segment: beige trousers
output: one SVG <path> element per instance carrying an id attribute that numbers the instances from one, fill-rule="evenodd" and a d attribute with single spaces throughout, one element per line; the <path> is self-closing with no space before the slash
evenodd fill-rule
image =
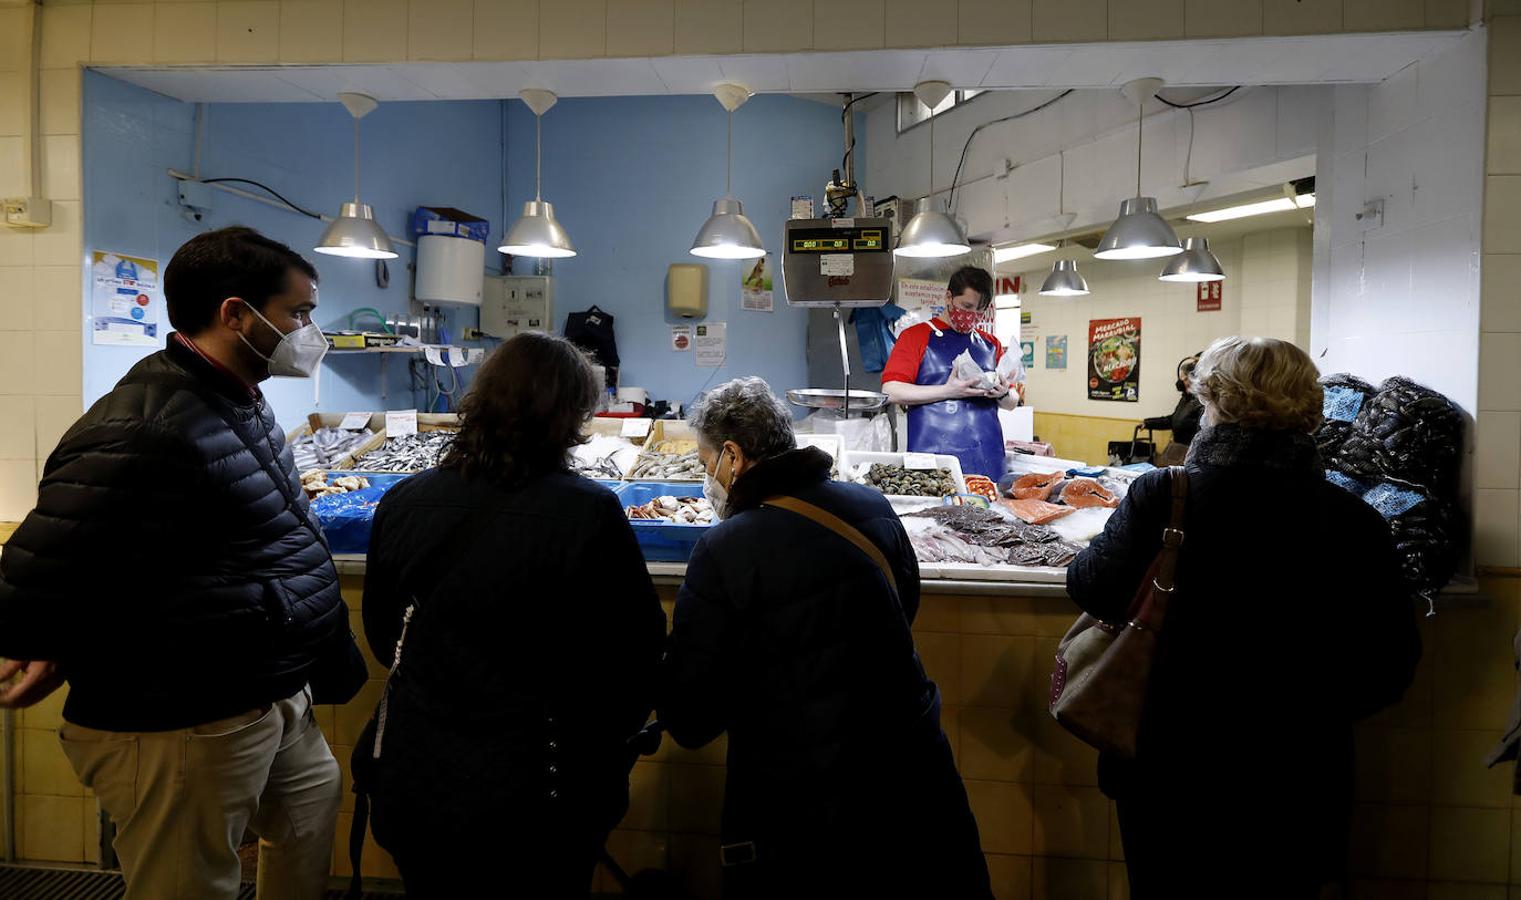
<path id="1" fill-rule="evenodd" d="M 334 832 L 342 791 L 339 767 L 313 718 L 309 689 L 269 706 L 227 719 L 175 731 L 138 733 L 106 732 L 66 723 L 60 731 L 62 747 L 83 784 L 91 789 L 118 828 L 114 844 L 127 881 L 126 900 L 234 900 L 240 885 L 239 845 L 248 829 L 260 837 L 257 895 L 261 900 L 319 900 L 324 895 L 331 863 Z"/>

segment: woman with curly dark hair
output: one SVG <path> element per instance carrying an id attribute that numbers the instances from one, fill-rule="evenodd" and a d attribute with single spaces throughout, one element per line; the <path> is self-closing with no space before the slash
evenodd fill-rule
<path id="1" fill-rule="evenodd" d="M 377 740 L 372 823 L 377 841 L 394 856 L 410 898 L 478 896 L 479 866 L 488 865 L 525 897 L 586 897 L 599 849 L 627 808 L 628 738 L 642 726 L 653 704 L 652 681 L 664 634 L 664 617 L 638 545 L 614 494 L 568 470 L 568 456 L 593 410 L 599 385 L 583 352 L 561 338 L 530 332 L 506 341 L 484 364 L 461 408 L 461 430 L 438 467 L 408 479 L 388 493 L 376 511 L 363 603 L 365 633 L 379 660 L 393 663 Z"/>

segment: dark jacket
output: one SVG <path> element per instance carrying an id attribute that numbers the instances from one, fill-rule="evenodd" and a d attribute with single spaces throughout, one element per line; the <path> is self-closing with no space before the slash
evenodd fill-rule
<path id="1" fill-rule="evenodd" d="M 63 717 L 82 726 L 118 731 L 168 730 L 224 718 L 294 694 L 306 684 L 320 661 L 349 654 L 352 638 L 332 559 L 309 510 L 290 451 L 263 396 L 171 335 L 168 348 L 144 358 L 68 430 L 46 464 L 36 505 L 0 556 L 0 657 L 58 661 L 71 684 Z"/>
<path id="2" fill-rule="evenodd" d="M 390 661 L 403 629 L 404 609 L 415 603 L 390 695 L 375 800 L 376 833 L 384 845 L 431 840 L 439 833 L 459 835 L 478 822 L 482 838 L 494 842 L 504 828 L 548 829 L 553 813 L 590 831 L 614 826 L 627 806 L 628 738 L 641 728 L 654 704 L 654 674 L 664 638 L 665 619 L 637 542 L 615 495 L 595 482 L 563 472 L 541 475 L 514 487 L 465 479 L 456 469 L 440 468 L 422 473 L 394 487 L 381 501 L 374 520 L 362 614 L 367 638 L 381 660 Z M 458 854 L 438 860 L 457 866 Z"/>
<path id="3" fill-rule="evenodd" d="M 914 886 L 923 865 L 938 875 L 938 897 L 987 896 L 987 876 L 965 795 L 938 723 L 939 693 L 918 660 L 909 628 L 919 603 L 919 571 L 912 547 L 896 514 L 882 495 L 868 488 L 829 480 L 830 458 L 811 448 L 763 461 L 738 478 L 731 489 L 731 516 L 698 541 L 679 592 L 659 716 L 680 745 L 697 747 L 729 732 L 723 835 L 726 842 L 755 841 L 759 863 L 776 862 L 819 873 L 809 884 L 823 894 L 831 874 L 849 873 L 849 882 L 864 896 L 882 888 L 861 889 L 862 878 L 881 877 L 900 888 Z M 866 553 L 822 526 L 790 511 L 760 505 L 775 495 L 789 495 L 823 508 L 857 528 L 882 551 L 892 567 L 899 591 L 896 596 Z M 806 885 L 780 884 L 793 897 Z"/>
<path id="4" fill-rule="evenodd" d="M 1261 823 L 1292 812 L 1292 832 L 1325 848 L 1344 839 L 1351 796 L 1352 723 L 1400 699 L 1412 679 L 1420 651 L 1414 606 L 1401 577 L 1390 533 L 1380 515 L 1357 497 L 1326 481 L 1313 440 L 1306 436 L 1221 425 L 1200 430 L 1188 456 L 1189 492 L 1178 575 L 1178 595 L 1170 605 L 1149 687 L 1136 760 L 1100 759 L 1100 786 L 1117 799 L 1167 796 L 1162 802 L 1183 807 L 1199 799 L 1218 812 L 1221 792 L 1248 790 L 1252 798 L 1239 811 Z M 1146 569 L 1158 551 L 1171 504 L 1169 472 L 1161 469 L 1138 478 L 1103 532 L 1068 568 L 1068 590 L 1079 606 L 1102 620 L 1121 621 Z M 1198 826 L 1230 831 L 1212 814 Z"/>

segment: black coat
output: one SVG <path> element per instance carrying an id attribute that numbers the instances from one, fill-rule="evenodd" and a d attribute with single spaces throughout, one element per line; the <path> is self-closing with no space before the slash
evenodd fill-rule
<path id="1" fill-rule="evenodd" d="M 1282 833 L 1303 841 L 1296 859 L 1321 851 L 1331 865 L 1345 838 L 1352 786 L 1352 722 L 1398 701 L 1410 683 L 1420 652 L 1414 605 L 1401 577 L 1389 529 L 1379 514 L 1358 498 L 1326 481 L 1311 438 L 1223 425 L 1201 430 L 1193 442 L 1187 466 L 1189 489 L 1176 597 L 1165 620 L 1147 697 L 1137 760 L 1100 759 L 1100 785 L 1113 797 L 1186 809 L 1197 803 L 1210 811 L 1184 826 L 1199 830 L 1176 836 L 1179 845 L 1214 834 L 1239 846 L 1246 842 L 1221 815 L 1231 808 L 1264 829 L 1282 822 Z M 1169 472 L 1161 469 L 1138 478 L 1103 532 L 1068 568 L 1068 590 L 1079 606 L 1101 619 L 1121 622 L 1145 570 L 1158 551 L 1171 504 Z M 1229 808 L 1218 801 L 1226 793 L 1251 799 Z"/>
<path id="2" fill-rule="evenodd" d="M 416 602 L 392 684 L 375 795 L 375 829 L 384 846 L 407 849 L 468 834 L 508 852 L 502 829 L 549 830 L 551 817 L 587 832 L 614 826 L 627 806 L 628 738 L 641 728 L 653 706 L 654 674 L 664 638 L 665 619 L 639 547 L 615 495 L 590 480 L 564 472 L 541 475 L 514 487 L 468 480 L 451 468 L 432 469 L 400 483 L 383 498 L 374 519 L 362 613 L 366 636 L 380 658 L 389 662 L 403 629 L 404 609 Z M 457 847 L 437 862 L 461 865 Z"/>
<path id="3" fill-rule="evenodd" d="M 38 502 L 0 556 L 0 656 L 61 662 L 71 687 L 63 717 L 79 725 L 117 731 L 168 730 L 224 718 L 289 696 L 303 688 L 320 662 L 354 653 L 346 609 L 328 549 L 315 523 L 282 433 L 264 397 L 171 336 L 167 349 L 144 358 L 67 431 L 45 466 Z"/>
<path id="4" fill-rule="evenodd" d="M 727 730 L 729 737 L 723 831 L 725 842 L 755 841 L 758 862 L 815 874 L 805 885 L 777 876 L 775 887 L 794 897 L 810 887 L 822 895 L 838 877 L 863 895 L 924 884 L 938 897 L 987 896 L 987 878 L 967 800 L 938 721 L 939 693 L 915 654 L 910 627 L 919 603 L 919 572 L 914 552 L 899 519 L 880 492 L 829 480 L 830 457 L 810 448 L 763 461 L 737 479 L 731 491 L 732 516 L 698 541 L 678 595 L 659 716 L 681 746 L 699 747 Z M 775 495 L 790 495 L 823 508 L 857 528 L 882 551 L 892 567 L 900 593 L 895 596 L 871 558 L 841 537 L 794 512 L 759 505 Z"/>

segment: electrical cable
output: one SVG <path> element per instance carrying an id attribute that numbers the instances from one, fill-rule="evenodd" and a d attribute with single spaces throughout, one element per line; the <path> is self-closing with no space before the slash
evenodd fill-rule
<path id="1" fill-rule="evenodd" d="M 861 101 L 877 95 L 878 92 L 873 91 L 862 95 L 858 97 L 853 97 L 842 106 L 841 121 L 843 123 L 851 107 L 855 104 Z M 846 164 L 856 144 L 856 139 L 853 131 L 851 143 L 843 155 L 840 168 L 843 173 L 847 168 Z"/>
<path id="2" fill-rule="evenodd" d="M 360 307 L 348 314 L 348 323 L 352 328 L 356 318 L 364 314 L 368 314 L 378 320 L 386 332 L 390 334 L 395 334 L 395 330 L 386 320 L 383 314 L 377 309 L 373 307 Z"/>
<path id="3" fill-rule="evenodd" d="M 268 193 L 293 210 L 310 218 L 321 220 L 323 216 L 297 205 L 273 189 L 259 182 L 248 179 L 240 178 L 227 177 L 219 178 L 202 179 L 201 183 L 207 184 L 226 183 L 238 183 L 250 185 L 261 189 Z"/>
<path id="4" fill-rule="evenodd" d="M 1028 116 L 1045 109 L 1074 93 L 1074 89 L 1066 89 L 1056 96 L 1034 107 L 1024 111 L 999 118 L 976 126 L 966 140 L 953 178 L 947 203 L 951 209 L 955 209 L 955 201 L 960 175 L 965 163 L 970 146 L 979 132 L 990 126 L 1019 119 Z"/>
<path id="5" fill-rule="evenodd" d="M 1220 102 L 1241 89 L 1241 84 L 1225 90 L 1222 94 L 1212 98 L 1181 104 L 1166 99 L 1158 93 L 1154 97 L 1159 101 L 1170 107 L 1178 109 L 1189 109 Z"/>

